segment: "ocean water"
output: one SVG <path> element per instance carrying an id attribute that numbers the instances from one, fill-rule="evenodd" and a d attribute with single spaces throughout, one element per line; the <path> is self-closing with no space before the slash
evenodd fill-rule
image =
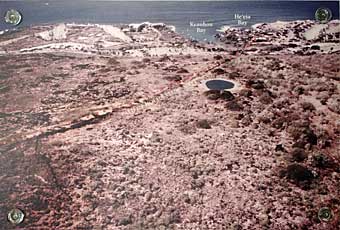
<path id="1" fill-rule="evenodd" d="M 315 11 L 320 7 L 325 7 L 330 9 L 333 15 L 333 19 L 339 19 L 339 1 L 215 1 L 209 1 L 205 2 L 199 1 L 154 1 L 142 2 L 138 1 L 134 2 L 100 1 L 84 1 L 75 0 L 63 1 L 0 1 L 0 14 L 3 16 L 8 9 L 17 9 L 23 14 L 23 20 L 19 27 L 51 23 L 67 22 L 84 23 L 119 24 L 132 23 L 138 23 L 146 21 L 155 22 L 161 22 L 176 26 L 176 31 L 192 39 L 213 41 L 218 29 L 225 25 L 232 26 L 241 26 L 248 27 L 254 24 L 262 22 L 273 22 L 279 20 L 287 21 L 305 19 L 314 19 Z M 0 30 L 12 28 L 11 26 L 6 24 L 3 17 L 0 23 Z"/>

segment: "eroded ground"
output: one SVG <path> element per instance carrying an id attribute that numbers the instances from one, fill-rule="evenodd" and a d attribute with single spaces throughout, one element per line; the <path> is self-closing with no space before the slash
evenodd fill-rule
<path id="1" fill-rule="evenodd" d="M 24 30 L 1 38 L 3 52 L 0 58 L 0 145 L 0 225 L 2 229 L 325 229 L 339 229 L 340 186 L 339 161 L 340 109 L 339 104 L 339 52 L 304 54 L 282 53 L 241 53 L 230 52 L 227 45 L 214 50 L 210 45 L 198 45 L 185 40 L 166 28 L 148 27 L 141 32 L 126 32 L 125 37 L 114 29 L 95 26 L 58 25 Z M 210 78 L 230 79 L 238 83 L 238 87 L 225 95 L 207 92 L 201 83 Z M 14 228 L 6 219 L 7 212 L 14 207 L 24 210 L 26 217 L 22 224 Z M 321 222 L 316 213 L 325 205 L 333 210 L 334 217 L 328 222 Z M 46 28 L 53 32 L 41 34 Z M 24 36 L 23 40 L 8 41 Z"/>

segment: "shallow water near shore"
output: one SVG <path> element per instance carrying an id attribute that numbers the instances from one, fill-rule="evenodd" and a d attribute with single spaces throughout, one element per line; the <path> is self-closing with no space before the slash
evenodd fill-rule
<path id="1" fill-rule="evenodd" d="M 81 1 L 81 5 L 78 1 L 38 2 L 0 2 L 0 14 L 4 15 L 7 10 L 12 8 L 20 11 L 23 15 L 23 21 L 19 27 L 49 23 L 67 22 L 86 23 L 114 24 L 139 23 L 144 21 L 157 22 L 161 22 L 175 26 L 177 32 L 191 39 L 213 41 L 217 30 L 226 25 L 231 26 L 241 26 L 248 27 L 254 24 L 264 22 L 273 22 L 279 20 L 289 21 L 296 20 L 314 19 L 314 13 L 320 7 L 326 7 L 332 10 L 334 20 L 339 18 L 339 2 L 333 1 L 303 1 L 299 2 L 291 1 L 276 1 L 272 2 L 264 1 L 244 1 L 238 2 L 234 1 L 220 2 L 164 2 L 160 1 L 144 2 L 109 2 Z M 2 20 L 0 23 L 0 30 L 12 28 Z M 248 20 L 241 20 L 235 19 L 235 14 L 250 17 Z M 200 27 L 194 26 L 205 22 L 208 26 Z"/>

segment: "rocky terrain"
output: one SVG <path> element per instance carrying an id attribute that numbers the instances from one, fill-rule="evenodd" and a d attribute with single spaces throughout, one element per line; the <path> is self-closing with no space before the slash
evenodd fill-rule
<path id="1" fill-rule="evenodd" d="M 327 230 L 339 229 L 340 188 L 340 119 L 340 96 L 339 92 L 340 64 L 338 20 L 325 25 L 320 39 L 320 26 L 312 21 L 285 23 L 257 25 L 251 30 L 228 29 L 220 37 L 219 44 L 207 44 L 190 41 L 176 34 L 172 28 L 162 24 L 145 23 L 118 27 L 107 25 L 84 25 L 68 24 L 37 26 L 4 33 L 0 37 L 0 229 L 260 229 L 294 229 Z M 223 93 L 210 91 L 202 84 L 207 80 L 216 78 L 234 81 L 236 88 Z M 7 222 L 7 213 L 14 208 L 20 208 L 26 215 L 24 222 L 17 226 Z M 318 219 L 318 212 L 323 206 L 332 209 L 333 218 L 326 222 Z"/>
<path id="2" fill-rule="evenodd" d="M 272 23 L 262 23 L 253 25 L 251 29 L 226 27 L 221 30 L 223 32 L 216 35 L 219 40 L 226 44 L 230 44 L 237 47 L 253 44 L 248 48 L 243 51 L 252 54 L 273 54 L 278 53 L 282 54 L 287 53 L 287 54 L 310 55 L 324 53 L 337 53 L 340 49 L 339 43 L 340 37 L 340 27 L 339 29 L 340 20 L 333 20 L 326 24 L 320 24 L 311 20 L 306 20 L 304 21 L 293 21 L 291 22 L 279 21 Z"/>

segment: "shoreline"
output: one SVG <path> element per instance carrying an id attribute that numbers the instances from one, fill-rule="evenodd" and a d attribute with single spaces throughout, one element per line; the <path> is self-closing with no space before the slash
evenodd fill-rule
<path id="1" fill-rule="evenodd" d="M 118 27 L 108 24 L 79 24 L 73 23 L 38 26 L 31 27 L 40 30 L 46 27 L 54 29 L 33 34 L 33 36 L 49 41 L 66 40 L 66 26 L 71 30 L 74 28 L 90 28 L 97 27 L 101 28 L 112 36 L 118 39 L 132 44 L 141 42 L 125 35 L 128 33 L 139 33 L 144 29 L 148 30 L 152 28 L 157 34 L 156 38 L 148 38 L 151 40 L 156 39 L 164 33 L 173 33 L 173 37 L 176 37 L 183 44 L 188 44 L 197 43 L 198 45 L 207 49 L 208 46 L 221 46 L 225 49 L 236 47 L 248 46 L 248 50 L 242 50 L 250 54 L 263 53 L 283 52 L 294 53 L 300 55 L 307 55 L 311 53 L 321 52 L 324 53 L 339 52 L 340 47 L 336 44 L 340 42 L 339 31 L 340 20 L 333 20 L 326 24 L 319 24 L 312 20 L 300 20 L 296 21 L 278 21 L 271 23 L 258 23 L 249 28 L 224 26 L 224 29 L 217 30 L 215 37 L 216 41 L 197 41 L 176 33 L 176 27 L 162 23 L 152 23 L 148 22 L 128 24 L 122 24 Z M 19 50 L 22 52 L 39 49 L 45 50 L 44 47 L 31 47 Z M 88 47 L 89 52 L 95 52 L 96 47 Z M 57 47 L 53 48 L 53 44 L 44 46 L 47 48 L 58 49 Z M 81 46 L 73 48 L 77 50 L 87 49 Z M 29 28 L 22 28 L 18 31 L 27 31 Z M 64 33 L 61 38 L 58 38 L 58 33 Z M 8 41 L 2 45 L 7 44 L 12 41 Z M 65 46 L 72 46 L 72 44 L 66 45 Z M 82 43 L 79 40 L 75 42 Z M 7 34 L 0 35 L 3 37 Z M 85 40 L 86 36 L 81 39 Z M 58 32 L 58 28 L 62 29 Z M 60 46 L 65 47 L 61 44 Z"/>

